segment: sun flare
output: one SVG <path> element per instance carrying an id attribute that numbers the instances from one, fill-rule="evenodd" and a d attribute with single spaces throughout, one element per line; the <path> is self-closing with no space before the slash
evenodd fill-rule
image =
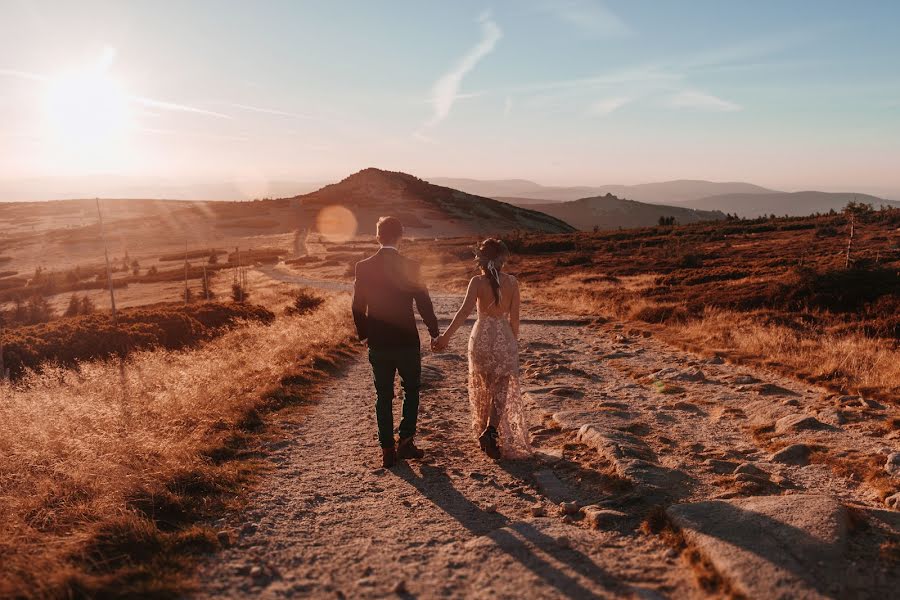
<path id="1" fill-rule="evenodd" d="M 94 68 L 67 72 L 49 80 L 46 90 L 44 110 L 45 114 L 46 136 L 56 158 L 63 158 L 86 166 L 103 167 L 120 159 L 124 143 L 132 123 L 132 118 L 128 96 L 113 78 L 109 76 L 105 68 Z"/>

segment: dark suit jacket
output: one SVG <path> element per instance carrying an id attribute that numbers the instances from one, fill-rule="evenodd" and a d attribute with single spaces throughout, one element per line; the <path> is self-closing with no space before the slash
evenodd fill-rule
<path id="1" fill-rule="evenodd" d="M 432 337 L 437 337 L 439 333 L 438 323 L 428 291 L 421 279 L 420 266 L 416 261 L 404 257 L 392 248 L 381 248 L 375 255 L 357 263 L 352 308 L 355 323 L 360 340 L 367 340 L 370 348 L 391 348 L 419 346 L 420 342 L 413 309 L 414 302 Z"/>

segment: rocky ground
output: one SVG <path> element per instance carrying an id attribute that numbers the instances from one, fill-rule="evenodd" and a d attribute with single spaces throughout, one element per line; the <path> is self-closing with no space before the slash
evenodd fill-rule
<path id="1" fill-rule="evenodd" d="M 896 431 L 879 433 L 872 425 L 896 416 L 897 409 L 862 398 L 838 397 L 789 379 L 682 352 L 624 324 L 586 322 L 526 306 L 520 344 L 523 379 L 536 456 L 524 462 L 492 462 L 480 452 L 469 428 L 465 348 L 469 327 L 462 328 L 446 354 L 425 353 L 419 441 L 428 457 L 382 470 L 376 441 L 370 368 L 363 355 L 308 407 L 280 411 L 267 452 L 271 468 L 250 495 L 246 510 L 215 523 L 228 548 L 210 557 L 198 576 L 199 597 L 398 597 L 599 598 L 685 598 L 738 595 L 754 598 L 888 598 L 900 583 L 900 514 L 884 506 L 884 482 L 900 487 L 900 459 Z M 884 471 L 874 484 L 844 467 L 852 458 L 878 462 Z M 460 299 L 446 296 L 435 302 L 446 324 Z"/>

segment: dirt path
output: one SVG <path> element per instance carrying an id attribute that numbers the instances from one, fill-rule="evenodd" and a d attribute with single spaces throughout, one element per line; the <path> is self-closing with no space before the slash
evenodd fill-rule
<path id="1" fill-rule="evenodd" d="M 382 470 L 376 441 L 371 374 L 363 356 L 310 407 L 279 413 L 279 441 L 268 444 L 271 471 L 251 494 L 247 511 L 217 525 L 234 532 L 234 546 L 213 556 L 200 575 L 201 597 L 381 597 L 395 593 L 404 597 L 593 598 L 705 597 L 691 567 L 665 540 L 640 525 L 655 507 L 693 500 L 765 494 L 823 493 L 874 506 L 877 501 L 871 491 L 837 476 L 826 465 L 791 465 L 772 461 L 758 432 L 782 416 L 820 412 L 823 392 L 770 374 L 705 362 L 615 324 L 589 327 L 526 307 L 527 324 L 522 326 L 521 357 L 534 443 L 540 453 L 531 461 L 498 464 L 485 458 L 470 435 L 466 380 L 465 346 L 469 327 L 461 329 L 447 354 L 425 353 L 419 441 L 428 454 L 424 462 L 409 461 L 389 470 Z M 883 452 L 883 442 L 846 427 L 782 433 L 787 437 L 825 436 L 818 441 L 866 452 Z M 559 513 L 557 503 L 569 500 L 595 507 L 568 518 Z M 449 319 L 459 299 L 445 296 L 436 302 L 441 319 Z M 754 478 L 741 477 L 731 472 L 745 462 L 764 472 Z M 575 432 L 588 423 L 599 433 L 590 439 Z M 622 449 L 640 454 L 641 461 L 622 461 Z M 605 444 L 611 430 L 620 437 L 613 452 Z"/>

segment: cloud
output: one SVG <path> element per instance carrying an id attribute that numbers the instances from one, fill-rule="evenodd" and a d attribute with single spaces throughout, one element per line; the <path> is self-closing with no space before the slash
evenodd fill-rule
<path id="1" fill-rule="evenodd" d="M 217 118 L 230 120 L 234 118 L 229 115 L 195 107 L 169 102 L 140 97 L 131 97 L 131 100 L 140 104 L 158 109 L 204 115 Z"/>
<path id="2" fill-rule="evenodd" d="M 588 35 L 607 37 L 626 36 L 631 34 L 632 30 L 615 14 L 598 1 L 590 0 L 542 0 L 538 5 L 538 9 L 551 14 L 561 21 Z"/>
<path id="3" fill-rule="evenodd" d="M 317 120 L 317 117 L 310 115 L 260 107 L 242 104 L 232 103 L 230 107 L 246 111 L 272 115 L 281 116 L 303 120 Z"/>
<path id="4" fill-rule="evenodd" d="M 0 76 L 10 77 L 34 81 L 43 82 L 47 80 L 47 78 L 41 75 L 12 69 L 0 69 Z"/>
<path id="5" fill-rule="evenodd" d="M 720 112 L 733 112 L 743 110 L 742 106 L 738 104 L 698 90 L 683 90 L 672 95 L 667 99 L 666 104 L 672 108 L 683 109 L 690 109 Z"/>
<path id="6" fill-rule="evenodd" d="M 432 128 L 448 117 L 455 102 L 459 99 L 467 96 L 459 92 L 464 77 L 483 59 L 492 52 L 502 36 L 502 31 L 492 19 L 489 13 L 483 13 L 478 20 L 481 26 L 482 39 L 463 56 L 451 70 L 439 78 L 433 86 L 431 100 L 434 110 L 433 116 L 421 128 L 416 137 L 425 138 L 423 131 Z"/>
<path id="7" fill-rule="evenodd" d="M 588 109 L 588 114 L 599 116 L 606 116 L 619 109 L 631 102 L 631 98 L 625 97 L 614 97 L 594 102 Z"/>

